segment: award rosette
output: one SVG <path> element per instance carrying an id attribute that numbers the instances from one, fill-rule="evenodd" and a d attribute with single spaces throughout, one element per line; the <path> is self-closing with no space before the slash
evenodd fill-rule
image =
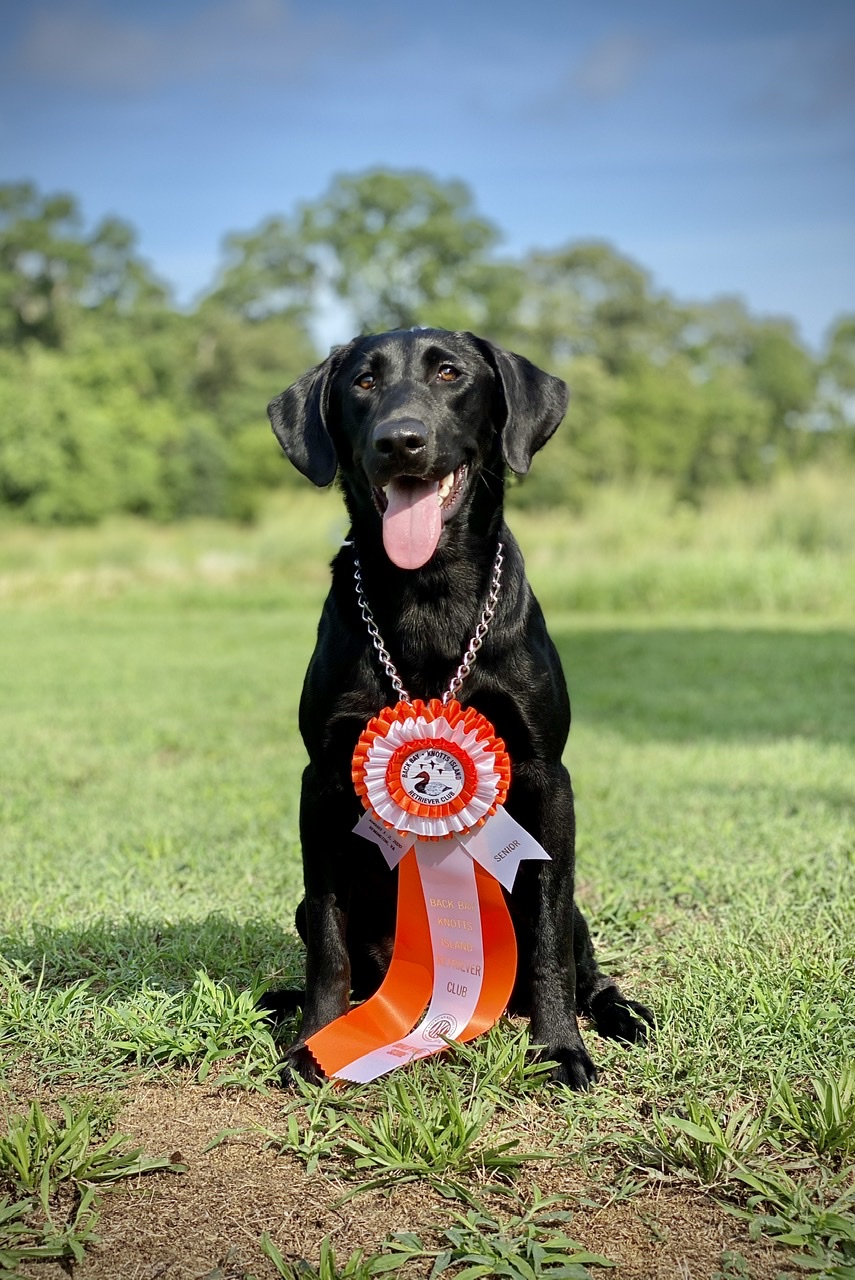
<path id="1" fill-rule="evenodd" d="M 353 782 L 365 808 L 389 829 L 424 840 L 446 840 L 468 834 L 474 827 L 481 826 L 504 803 L 510 782 L 510 762 L 502 740 L 496 736 L 492 725 L 472 707 L 464 710 L 456 700 L 445 704 L 435 698 L 429 704 L 400 702 L 393 708 L 386 708 L 364 729 L 353 757 Z"/>
<path id="2" fill-rule="evenodd" d="M 372 1080 L 407 1062 L 442 1051 L 451 1040 L 468 1041 L 494 1024 L 506 1006 L 516 977 L 516 941 L 503 890 L 511 890 L 521 859 L 548 859 L 548 853 L 503 809 L 511 779 L 511 764 L 504 744 L 487 719 L 473 708 L 437 700 L 404 702 L 383 709 L 363 730 L 353 756 L 352 777 L 366 811 L 354 831 L 377 844 L 391 868 L 398 867 L 397 921 L 393 954 L 385 978 L 374 995 L 309 1038 L 306 1045 L 329 1077 L 359 1082 Z"/>

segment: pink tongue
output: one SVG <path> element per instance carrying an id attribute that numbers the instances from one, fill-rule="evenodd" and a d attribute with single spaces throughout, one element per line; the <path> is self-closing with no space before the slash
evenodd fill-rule
<path id="1" fill-rule="evenodd" d="M 420 482 L 407 479 L 391 481 L 386 490 L 387 507 L 383 517 L 383 540 L 387 555 L 399 567 L 406 569 L 417 569 L 429 560 L 435 551 L 442 529 L 437 482 Z"/>

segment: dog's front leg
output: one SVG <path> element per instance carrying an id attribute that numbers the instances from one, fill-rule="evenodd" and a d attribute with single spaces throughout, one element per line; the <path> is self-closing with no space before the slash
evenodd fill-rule
<path id="1" fill-rule="evenodd" d="M 596 1078 L 596 1068 L 584 1045 L 577 1020 L 573 896 L 574 892 L 575 830 L 573 795 L 569 775 L 564 767 L 550 768 L 536 762 L 516 766 L 508 806 L 509 811 L 551 855 L 549 862 L 523 862 L 519 870 L 512 903 L 519 948 L 518 994 L 530 1013 L 532 1040 L 545 1047 L 544 1056 L 558 1063 L 553 1078 L 575 1089 L 586 1089 Z"/>
<path id="2" fill-rule="evenodd" d="M 353 797 L 344 797 L 333 775 L 310 764 L 304 772 L 301 799 L 300 822 L 305 890 L 306 964 L 305 996 L 301 1034 L 286 1053 L 286 1066 L 312 1082 L 322 1081 L 323 1076 L 305 1043 L 308 1038 L 348 1010 L 351 979 L 346 933 L 350 888 L 348 849 L 353 841 Z"/>

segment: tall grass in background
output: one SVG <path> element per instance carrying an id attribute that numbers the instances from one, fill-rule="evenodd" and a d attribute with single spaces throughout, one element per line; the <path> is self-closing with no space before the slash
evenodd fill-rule
<path id="1" fill-rule="evenodd" d="M 557 512 L 513 520 L 528 551 L 529 570 L 551 607 L 591 611 L 722 611 L 778 614 L 850 613 L 855 589 L 855 473 L 832 473 L 818 469 L 783 476 L 766 489 L 733 489 L 713 495 L 703 506 L 675 503 L 667 486 L 649 482 L 630 489 L 610 487 L 593 491 L 587 508 L 580 516 L 566 517 Z"/>
<path id="2" fill-rule="evenodd" d="M 702 506 L 675 502 L 667 485 L 646 481 L 635 486 L 594 488 L 583 511 L 571 513 L 555 508 L 541 512 L 515 509 L 513 490 L 509 498 L 509 521 L 523 548 L 533 582 L 547 609 L 595 612 L 749 612 L 755 615 L 850 616 L 855 608 L 855 472 L 815 469 L 782 476 L 764 489 L 733 489 L 710 496 Z M 196 592 L 225 585 L 275 600 L 285 574 L 289 591 L 308 602 L 324 593 L 328 579 L 327 565 L 346 532 L 346 519 L 338 492 L 304 492 L 273 495 L 259 520 L 249 528 L 201 518 L 166 526 L 129 518 L 112 518 L 95 528 L 44 530 L 0 523 L 0 600 L 145 594 L 163 588 Z"/>

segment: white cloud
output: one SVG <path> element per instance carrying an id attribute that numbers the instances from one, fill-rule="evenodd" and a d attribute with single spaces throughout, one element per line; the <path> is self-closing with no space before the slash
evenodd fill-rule
<path id="1" fill-rule="evenodd" d="M 851 121 L 855 103 L 855 34 L 821 32 L 801 39 L 790 37 L 771 44 L 765 61 L 763 78 L 758 89 L 748 101 L 749 108 L 768 116 L 819 123 L 847 118 Z"/>
<path id="2" fill-rule="evenodd" d="M 652 54 L 651 43 L 641 35 L 626 31 L 607 35 L 589 50 L 572 69 L 568 82 L 570 88 L 587 97 L 598 99 L 610 99 L 621 95 L 629 89 Z"/>
<path id="3" fill-rule="evenodd" d="M 614 31 L 579 50 L 569 63 L 566 58 L 557 73 L 546 77 L 546 86 L 536 91 L 523 108 L 523 115 L 529 118 L 549 119 L 559 114 L 563 117 L 569 111 L 585 110 L 622 98 L 635 88 L 643 72 L 662 51 L 651 39 L 639 32 L 624 29 Z"/>
<path id="4" fill-rule="evenodd" d="M 18 68 L 43 81 L 66 86 L 135 93 L 209 76 L 238 77 L 280 74 L 298 68 L 306 57 L 341 34 L 328 24 L 308 26 L 297 19 L 286 0 L 220 0 L 184 18 L 179 7 L 161 22 L 149 20 L 144 25 L 115 8 L 109 10 L 94 4 L 81 5 L 67 2 L 40 8 L 25 33 L 16 59 Z"/>

